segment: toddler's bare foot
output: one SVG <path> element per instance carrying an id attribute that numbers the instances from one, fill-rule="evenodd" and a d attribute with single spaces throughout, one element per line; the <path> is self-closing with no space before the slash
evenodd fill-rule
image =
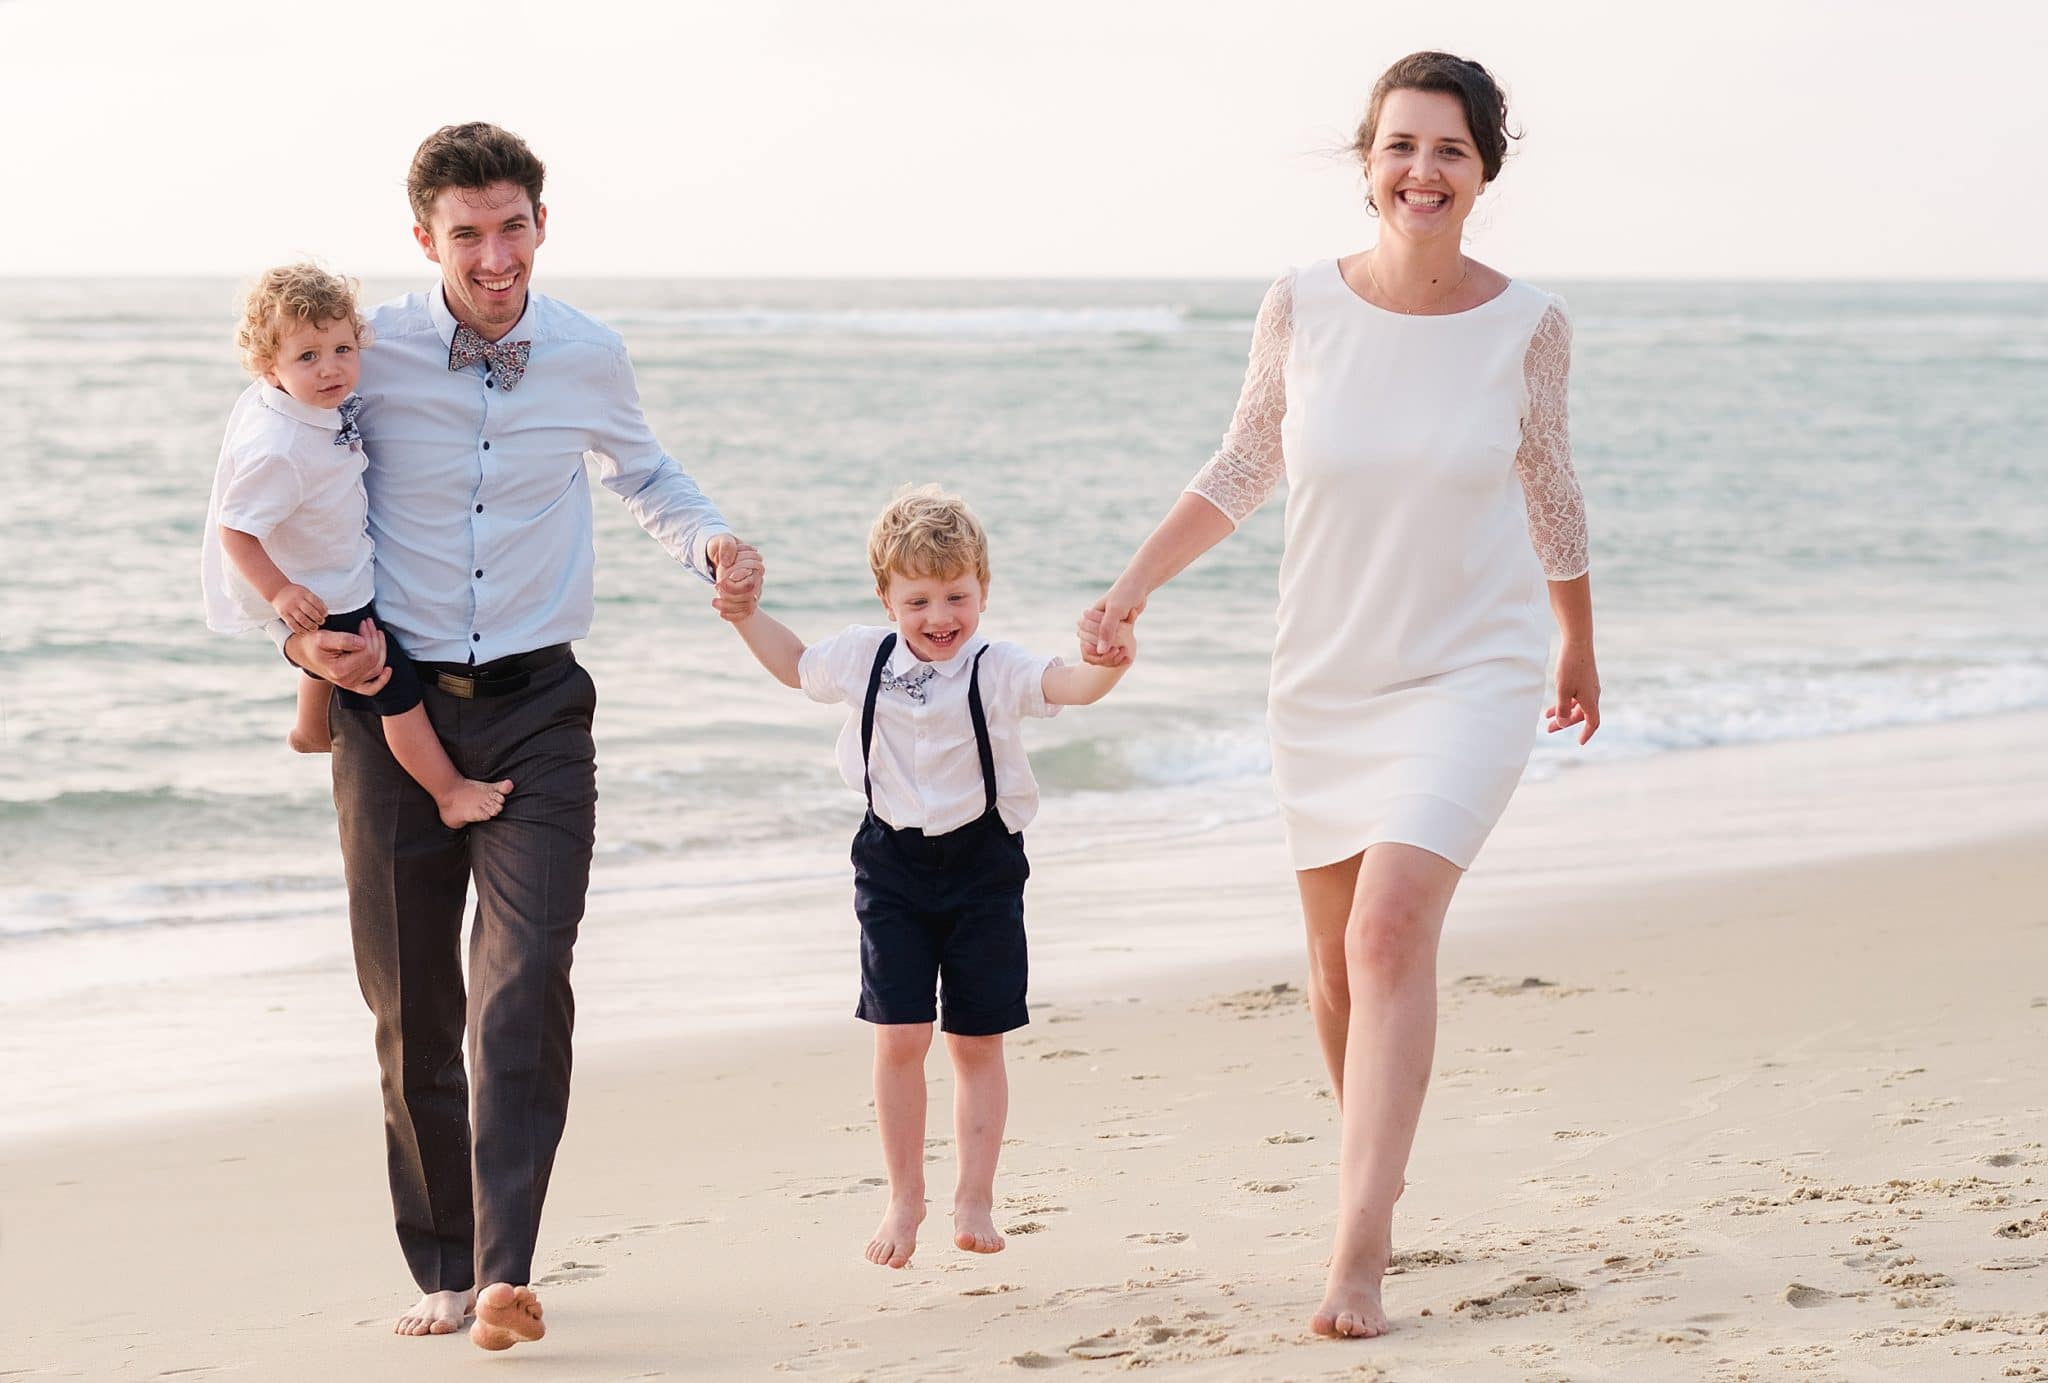
<path id="1" fill-rule="evenodd" d="M 990 1254 L 1002 1251 L 1006 1242 L 993 1224 L 991 1203 L 980 1200 L 956 1199 L 953 1215 L 955 1227 L 954 1242 L 958 1248 L 970 1252 Z"/>
<path id="2" fill-rule="evenodd" d="M 541 1305 L 530 1287 L 496 1283 L 483 1289 L 476 1302 L 476 1320 L 469 1331 L 472 1342 L 480 1348 L 495 1351 L 508 1349 L 517 1343 L 537 1341 L 545 1335 Z"/>
<path id="3" fill-rule="evenodd" d="M 502 780 L 494 784 L 465 779 L 459 786 L 436 799 L 443 823 L 452 829 L 493 818 L 502 812 L 506 796 L 513 788 L 513 780 Z"/>
<path id="4" fill-rule="evenodd" d="M 394 1325 L 394 1333 L 407 1336 L 444 1335 L 456 1332 L 475 1305 L 476 1292 L 472 1289 L 467 1291 L 441 1291 L 425 1293 L 417 1303 L 399 1318 Z"/>
<path id="5" fill-rule="evenodd" d="M 332 747 L 331 735 L 325 725 L 320 725 L 315 728 L 296 726 L 287 734 L 287 745 L 295 752 L 303 754 L 330 754 Z"/>
<path id="6" fill-rule="evenodd" d="M 875 1234 L 866 1247 L 864 1257 L 877 1265 L 900 1269 L 907 1265 L 915 1251 L 917 1230 L 926 1213 L 922 1197 L 912 1200 L 892 1197 Z"/>
<path id="7" fill-rule="evenodd" d="M 1386 1334 L 1390 1327 L 1382 1305 L 1382 1280 L 1391 1255 L 1384 1247 L 1353 1251 L 1340 1241 L 1331 1263 L 1323 1302 L 1311 1319 L 1311 1328 L 1316 1334 L 1336 1338 L 1373 1338 Z"/>

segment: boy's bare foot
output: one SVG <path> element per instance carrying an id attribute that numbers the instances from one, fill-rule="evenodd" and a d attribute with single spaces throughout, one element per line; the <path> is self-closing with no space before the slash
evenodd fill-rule
<path id="1" fill-rule="evenodd" d="M 321 754 L 330 753 L 332 749 L 331 735 L 326 726 L 322 725 L 313 730 L 295 726 L 288 733 L 287 742 L 290 749 L 300 754 Z"/>
<path id="2" fill-rule="evenodd" d="M 915 1251 L 917 1230 L 925 1215 L 925 1207 L 921 1197 L 913 1201 L 892 1197 L 875 1234 L 866 1247 L 865 1258 L 876 1265 L 899 1269 L 907 1265 Z"/>
<path id="3" fill-rule="evenodd" d="M 1341 1241 L 1330 1265 L 1324 1301 L 1310 1320 L 1311 1329 L 1318 1335 L 1335 1338 L 1373 1338 L 1386 1334 L 1390 1327 L 1382 1303 L 1382 1281 L 1391 1253 L 1383 1248 L 1352 1253 Z"/>
<path id="4" fill-rule="evenodd" d="M 476 1302 L 476 1320 L 470 1331 L 471 1342 L 483 1349 L 497 1351 L 508 1349 L 518 1343 L 537 1341 L 545 1335 L 541 1304 L 529 1287 L 496 1282 L 483 1289 Z"/>
<path id="5" fill-rule="evenodd" d="M 984 1201 L 956 1200 L 953 1214 L 955 1227 L 954 1242 L 958 1248 L 970 1252 L 990 1254 L 1002 1251 L 1006 1241 L 993 1225 L 991 1204 Z"/>
<path id="6" fill-rule="evenodd" d="M 446 826 L 452 829 L 493 818 L 502 811 L 506 796 L 514 787 L 512 780 L 502 780 L 494 784 L 464 779 L 461 784 L 437 799 L 440 816 Z"/>
<path id="7" fill-rule="evenodd" d="M 476 1292 L 472 1289 L 465 1291 L 451 1290 L 425 1293 L 413 1307 L 399 1317 L 394 1326 L 394 1333 L 407 1336 L 443 1335 L 455 1333 L 475 1306 Z"/>

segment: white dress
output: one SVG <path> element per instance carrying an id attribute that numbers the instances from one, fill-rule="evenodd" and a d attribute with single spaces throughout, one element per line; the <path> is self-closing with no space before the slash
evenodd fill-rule
<path id="1" fill-rule="evenodd" d="M 1222 447 L 1188 487 L 1239 523 L 1285 479 L 1289 487 L 1268 715 L 1276 788 L 1296 869 L 1330 865 L 1381 841 L 1415 845 L 1468 868 L 1512 794 L 1532 748 L 1544 699 L 1549 625 L 1546 579 L 1569 580 L 1587 571 L 1584 504 L 1570 464 L 1567 401 L 1570 325 L 1561 300 L 1516 280 L 1494 299 L 1460 314 L 1400 315 L 1365 302 L 1328 260 L 1282 276 L 1268 292 L 1258 315 L 1244 391 Z"/>

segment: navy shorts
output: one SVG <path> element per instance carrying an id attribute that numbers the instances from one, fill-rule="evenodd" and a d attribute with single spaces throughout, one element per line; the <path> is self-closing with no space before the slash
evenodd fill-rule
<path id="1" fill-rule="evenodd" d="M 339 703 L 345 709 L 374 711 L 382 717 L 392 717 L 404 714 L 422 703 L 421 685 L 411 660 L 406 656 L 389 630 L 383 629 L 386 640 L 386 663 L 392 675 L 380 691 L 368 697 L 342 689 L 335 690 Z M 364 618 L 376 619 L 374 604 L 349 612 L 329 615 L 321 627 L 326 631 L 357 633 Z"/>
<path id="2" fill-rule="evenodd" d="M 855 909 L 861 928 L 862 992 L 856 1016 L 874 1024 L 932 1023 L 943 1011 L 942 1031 L 965 1036 L 988 1036 L 1026 1025 L 1027 956 L 1022 897 L 1029 870 L 1021 834 L 1008 831 L 994 809 L 967 825 L 939 836 L 891 828 L 869 813 L 854 838 Z"/>

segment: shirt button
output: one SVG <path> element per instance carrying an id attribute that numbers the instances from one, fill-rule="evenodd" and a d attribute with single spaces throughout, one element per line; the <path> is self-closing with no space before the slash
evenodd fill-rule
<path id="1" fill-rule="evenodd" d="M 493 376 L 487 376 L 485 381 L 487 388 L 495 388 L 495 380 Z"/>
<path id="2" fill-rule="evenodd" d="M 486 451 L 491 450 L 491 443 L 486 439 L 482 444 L 482 449 Z"/>
<path id="3" fill-rule="evenodd" d="M 484 573 L 483 569 L 475 569 L 474 576 L 479 579 L 483 577 Z"/>
<path id="4" fill-rule="evenodd" d="M 480 633 L 472 633 L 472 642 L 480 642 Z"/>
<path id="5" fill-rule="evenodd" d="M 475 512 L 480 513 L 484 512 L 484 507 L 481 503 L 475 504 Z"/>

